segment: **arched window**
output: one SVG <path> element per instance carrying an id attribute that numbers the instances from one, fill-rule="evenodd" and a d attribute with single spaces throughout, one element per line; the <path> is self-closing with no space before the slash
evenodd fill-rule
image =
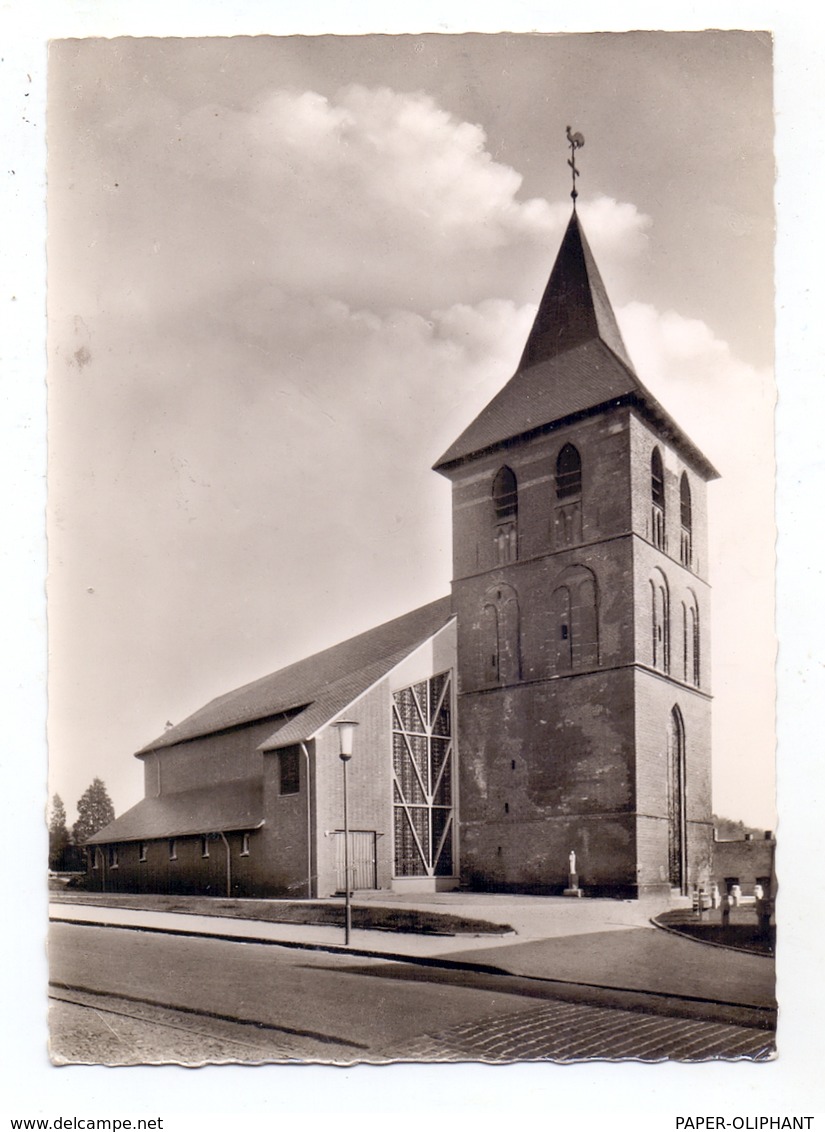
<path id="1" fill-rule="evenodd" d="M 574 623 L 576 631 L 574 639 L 574 667 L 588 667 L 599 663 L 598 634 L 597 597 L 595 579 L 591 576 L 583 577 L 576 588 L 574 602 Z"/>
<path id="2" fill-rule="evenodd" d="M 494 480 L 492 494 L 494 510 L 494 539 L 499 565 L 516 560 L 517 556 L 517 537 L 518 491 L 516 475 L 509 467 L 505 466 L 499 470 Z"/>
<path id="3" fill-rule="evenodd" d="M 653 667 L 666 673 L 670 672 L 670 620 L 669 593 L 666 580 L 660 571 L 656 571 L 650 582 L 651 612 L 651 658 Z"/>
<path id="4" fill-rule="evenodd" d="M 680 484 L 680 510 L 681 524 L 680 559 L 683 565 L 690 567 L 692 563 L 692 508 L 690 487 L 686 473 L 682 473 Z"/>
<path id="5" fill-rule="evenodd" d="M 561 449 L 556 460 L 555 479 L 556 504 L 553 519 L 553 530 L 554 544 L 557 549 L 577 544 L 582 541 L 582 463 L 578 450 L 571 444 L 567 443 Z"/>
<path id="6" fill-rule="evenodd" d="M 556 464 L 556 497 L 560 500 L 580 495 L 582 487 L 581 459 L 578 451 L 572 444 L 566 443 L 559 453 Z"/>
<path id="7" fill-rule="evenodd" d="M 568 671 L 572 668 L 573 660 L 572 646 L 573 642 L 570 591 L 566 585 L 556 587 L 551 596 L 551 624 L 554 637 L 552 653 L 553 671 L 558 672 Z"/>
<path id="8" fill-rule="evenodd" d="M 700 684 L 700 638 L 699 615 L 698 608 L 694 605 L 690 611 L 690 625 L 692 641 L 692 670 L 690 677 L 694 685 L 698 687 Z"/>
<path id="9" fill-rule="evenodd" d="M 687 880 L 686 800 L 685 795 L 685 731 L 682 716 L 678 706 L 674 706 L 670 715 L 667 739 L 668 771 L 668 871 L 670 884 L 684 892 Z"/>
<path id="10" fill-rule="evenodd" d="M 700 687 L 700 627 L 698 606 L 695 596 L 691 591 L 687 603 L 682 603 L 683 629 L 683 679 L 688 682 Z"/>
<path id="11" fill-rule="evenodd" d="M 517 479 L 513 471 L 509 467 L 505 466 L 500 469 L 495 478 L 493 488 L 493 496 L 496 522 L 517 518 L 518 504 Z"/>
<path id="12" fill-rule="evenodd" d="M 571 670 L 596 666 L 599 662 L 597 595 L 596 581 L 590 570 L 582 566 L 573 566 L 563 572 L 552 592 L 550 605 L 552 638 L 550 656 L 553 669 L 557 673 Z"/>
<path id="13" fill-rule="evenodd" d="M 517 593 L 511 586 L 501 583 L 488 590 L 483 600 L 481 612 L 480 655 L 481 662 L 479 672 L 482 683 L 510 684 L 521 680 L 520 612 Z"/>
<path id="14" fill-rule="evenodd" d="M 498 620 L 495 605 L 486 600 L 481 611 L 479 641 L 479 679 L 481 684 L 499 683 L 500 647 L 499 643 Z"/>
<path id="15" fill-rule="evenodd" d="M 662 458 L 659 448 L 654 448 L 651 458 L 651 534 L 654 545 L 663 550 L 665 549 L 665 505 L 664 472 Z"/>

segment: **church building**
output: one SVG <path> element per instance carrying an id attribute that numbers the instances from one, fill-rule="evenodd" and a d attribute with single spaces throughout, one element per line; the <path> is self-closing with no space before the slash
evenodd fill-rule
<path id="1" fill-rule="evenodd" d="M 345 890 L 342 777 L 335 722 L 345 717 L 358 723 L 349 774 L 350 888 L 424 891 L 456 887 L 555 894 L 567 887 L 570 852 L 585 894 L 631 896 L 682 891 L 709 878 L 712 851 L 709 609 L 706 486 L 718 473 L 636 375 L 578 216 L 574 209 L 515 375 L 437 462 L 435 470 L 452 482 L 453 578 L 451 595 L 218 698 L 137 752 L 145 771 L 145 799 L 91 838 L 89 873 L 94 887 L 109 891 L 203 893 L 218 895 L 324 897 Z"/>

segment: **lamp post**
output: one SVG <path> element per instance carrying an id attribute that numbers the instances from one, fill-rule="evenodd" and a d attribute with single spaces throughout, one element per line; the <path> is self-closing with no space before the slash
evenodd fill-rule
<path id="1" fill-rule="evenodd" d="M 347 767 L 352 755 L 354 728 L 358 726 L 357 722 L 348 720 L 339 720 L 333 725 L 338 729 L 339 739 L 339 757 L 342 763 L 343 773 L 344 850 L 345 908 L 345 945 L 349 946 L 351 931 L 351 907 L 350 890 L 351 886 L 348 811 L 348 790 Z"/>

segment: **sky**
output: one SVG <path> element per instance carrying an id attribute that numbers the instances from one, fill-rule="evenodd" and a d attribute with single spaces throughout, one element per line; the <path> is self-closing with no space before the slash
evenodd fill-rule
<path id="1" fill-rule="evenodd" d="M 449 486 L 430 466 L 513 373 L 570 211 L 565 125 L 583 133 L 579 210 L 636 370 L 723 475 L 709 488 L 713 594 L 714 808 L 719 813 L 774 828 L 773 450 L 773 141 L 771 43 L 766 33 L 552 35 L 55 40 L 49 52 L 48 150 L 50 790 L 60 792 L 69 812 L 94 776 L 104 778 L 119 814 L 142 796 L 141 766 L 131 753 L 216 695 L 449 591 L 450 572 Z"/>

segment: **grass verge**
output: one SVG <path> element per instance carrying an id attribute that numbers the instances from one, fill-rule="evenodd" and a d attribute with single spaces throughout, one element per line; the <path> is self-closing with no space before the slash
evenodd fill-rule
<path id="1" fill-rule="evenodd" d="M 139 910 L 196 914 L 266 922 L 343 927 L 345 911 L 342 904 L 187 896 L 121 894 L 94 894 L 74 892 L 51 892 L 50 897 L 53 902 L 124 908 Z M 513 931 L 509 925 L 425 910 L 391 906 L 352 904 L 352 926 L 356 929 L 435 935 L 499 935 Z"/>
<path id="2" fill-rule="evenodd" d="M 775 952 L 775 927 L 766 934 L 761 933 L 753 910 L 732 909 L 729 925 L 721 924 L 721 913 L 718 909 L 704 912 L 701 920 L 695 913 L 685 909 L 675 909 L 656 916 L 654 920 L 662 926 L 691 938 L 716 945 L 765 956 L 773 956 Z"/>

